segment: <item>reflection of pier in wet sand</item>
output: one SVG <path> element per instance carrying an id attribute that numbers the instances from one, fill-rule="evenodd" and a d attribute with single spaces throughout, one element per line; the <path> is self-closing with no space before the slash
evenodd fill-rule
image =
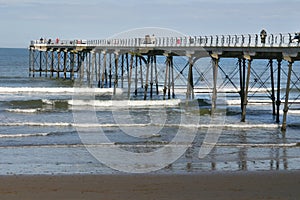
<path id="1" fill-rule="evenodd" d="M 41 40 L 32 41 L 29 48 L 30 52 L 30 58 L 29 71 L 31 76 L 47 76 L 74 80 L 76 78 L 89 86 L 102 88 L 106 87 L 115 88 L 127 88 L 129 98 L 133 92 L 136 96 L 141 88 L 145 100 L 159 94 L 160 88 L 162 88 L 163 98 L 174 98 L 178 84 L 184 85 L 187 100 L 193 99 L 196 90 L 206 88 L 207 92 L 211 93 L 212 109 L 215 110 L 218 93 L 228 92 L 225 87 L 229 85 L 233 88 L 232 92 L 239 95 L 241 108 L 241 121 L 245 121 L 247 104 L 250 96 L 255 98 L 255 94 L 263 94 L 272 104 L 273 115 L 277 117 L 275 122 L 280 123 L 280 110 L 281 102 L 284 102 L 282 126 L 282 130 L 286 130 L 287 115 L 289 107 L 292 103 L 290 96 L 290 90 L 294 88 L 299 91 L 297 84 L 300 80 L 298 76 L 293 70 L 293 64 L 300 59 L 300 46 L 298 42 L 293 42 L 291 34 L 270 34 L 262 40 L 259 35 L 232 35 L 184 37 L 130 38 L 99 40 L 58 40 L 54 42 Z M 220 59 L 233 58 L 238 60 L 234 70 L 221 66 Z M 252 62 L 257 59 L 269 61 L 264 71 L 258 73 Z M 199 69 L 196 64 L 206 57 L 210 57 L 212 61 L 210 66 L 205 66 Z M 187 59 L 184 64 L 174 64 L 175 57 L 181 57 Z M 160 60 L 164 60 L 163 67 L 158 67 Z M 254 86 L 264 91 L 253 90 Z M 287 63 L 287 69 L 284 68 Z M 280 93 L 284 90 L 284 94 Z"/>

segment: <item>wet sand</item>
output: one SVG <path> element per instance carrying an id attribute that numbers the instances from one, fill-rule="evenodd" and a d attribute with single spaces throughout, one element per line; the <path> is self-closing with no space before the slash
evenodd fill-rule
<path id="1" fill-rule="evenodd" d="M 171 200 L 182 199 L 186 200 L 193 199 L 226 199 L 230 200 L 263 199 L 295 199 L 299 199 L 300 195 L 300 171 L 279 172 L 274 171 L 270 172 L 241 172 L 219 173 L 210 173 L 183 175 L 64 175 L 60 176 L 56 175 L 42 175 L 28 176 L 24 175 L 18 176 L 0 176 L 0 199 L 99 199 L 112 200 L 117 199 L 139 199 L 137 200 L 167 199 Z"/>

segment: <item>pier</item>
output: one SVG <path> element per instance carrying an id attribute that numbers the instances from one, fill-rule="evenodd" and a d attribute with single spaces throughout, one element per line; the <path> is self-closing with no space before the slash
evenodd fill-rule
<path id="1" fill-rule="evenodd" d="M 95 40 L 62 40 L 56 39 L 55 41 L 43 39 L 32 41 L 29 47 L 29 76 L 43 76 L 52 78 L 75 79 L 86 83 L 89 87 L 114 88 L 114 94 L 117 88 L 127 88 L 129 97 L 136 94 L 142 89 L 143 99 L 152 98 L 156 95 L 162 95 L 165 100 L 177 97 L 175 91 L 179 81 L 186 92 L 186 100 L 193 100 L 198 88 L 205 88 L 207 92 L 211 94 L 212 111 L 216 108 L 218 93 L 223 92 L 228 92 L 237 94 L 240 100 L 241 110 L 241 121 L 246 121 L 246 110 L 249 98 L 256 98 L 257 90 L 251 90 L 255 87 L 263 91 L 263 95 L 271 102 L 273 114 L 276 118 L 276 122 L 280 124 L 280 109 L 283 102 L 282 130 L 285 131 L 287 127 L 287 115 L 289 108 L 299 97 L 290 98 L 290 90 L 295 89 L 300 95 L 300 76 L 293 69 L 294 63 L 300 60 L 300 49 L 299 40 L 291 33 L 285 34 L 272 34 L 264 35 L 256 34 L 234 35 L 199 36 L 173 37 L 157 37 L 147 36 L 139 38 L 122 38 Z M 220 60 L 228 58 L 236 59 L 236 65 L 229 70 L 227 66 L 220 65 Z M 199 70 L 195 67 L 196 63 L 205 58 L 211 58 L 211 65 Z M 266 65 L 258 72 L 253 65 L 255 60 L 266 60 Z M 182 57 L 187 62 L 175 63 L 175 58 Z M 164 65 L 163 70 L 159 69 L 158 65 Z M 230 86 L 231 90 L 226 90 L 226 86 Z M 158 93 L 162 87 L 162 94 Z"/>

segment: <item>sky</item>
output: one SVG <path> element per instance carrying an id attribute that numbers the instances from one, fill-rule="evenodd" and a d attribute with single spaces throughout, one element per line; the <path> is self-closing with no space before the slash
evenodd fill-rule
<path id="1" fill-rule="evenodd" d="M 300 0 L 180 0 L 108 0 L 4 0 L 0 0 L 0 47 L 17 48 L 27 48 L 31 40 L 35 40 L 40 38 L 81 39 L 105 39 L 121 32 L 133 29 L 147 27 L 156 27 L 165 28 L 178 31 L 187 35 L 211 35 L 259 33 L 261 29 L 265 29 L 269 33 L 292 33 L 300 31 L 300 14 L 299 9 Z"/>

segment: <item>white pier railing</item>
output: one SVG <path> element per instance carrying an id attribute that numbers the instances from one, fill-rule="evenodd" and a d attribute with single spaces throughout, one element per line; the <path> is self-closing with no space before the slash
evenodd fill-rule
<path id="1" fill-rule="evenodd" d="M 137 47 L 181 47 L 300 47 L 300 34 L 290 34 L 292 33 L 283 34 L 279 34 L 270 34 L 264 37 L 264 42 L 259 34 L 233 35 L 198 36 L 174 37 L 160 37 L 148 36 L 141 38 L 104 39 L 96 40 L 58 40 L 60 39 L 53 40 L 49 40 L 43 39 L 31 41 L 31 45 L 48 46 L 80 46 L 103 47 Z"/>

